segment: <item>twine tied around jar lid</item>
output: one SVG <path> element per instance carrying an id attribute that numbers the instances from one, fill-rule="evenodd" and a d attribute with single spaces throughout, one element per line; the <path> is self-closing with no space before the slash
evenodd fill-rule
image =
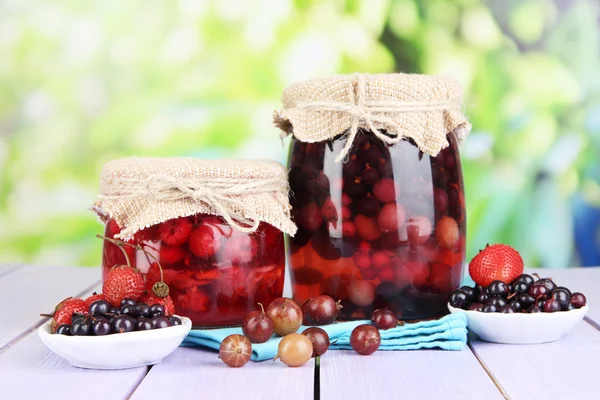
<path id="1" fill-rule="evenodd" d="M 274 112 L 274 124 L 283 131 L 283 137 L 293 133 L 297 139 L 307 142 L 316 142 L 331 139 L 347 131 L 347 142 L 336 158 L 336 162 L 343 161 L 351 149 L 360 128 L 368 129 L 379 139 L 390 145 L 411 137 L 421 150 L 433 156 L 448 145 L 446 134 L 453 131 L 460 141 L 469 133 L 471 126 L 461 112 L 462 104 L 462 97 L 460 85 L 452 79 L 434 76 L 407 74 L 387 74 L 375 75 L 353 74 L 299 83 L 288 87 L 283 94 L 283 110 Z"/>
<path id="2" fill-rule="evenodd" d="M 269 161 L 219 160 L 212 161 L 183 158 L 147 159 L 133 157 L 107 163 L 102 172 L 100 193 L 93 209 L 101 216 L 113 218 L 123 228 L 117 237 L 124 238 L 131 236 L 140 230 L 170 219 L 202 213 L 219 215 L 234 229 L 246 233 L 255 232 L 262 221 L 269 223 L 282 231 L 293 235 L 297 229 L 291 220 L 288 196 L 287 171 L 280 164 Z"/>

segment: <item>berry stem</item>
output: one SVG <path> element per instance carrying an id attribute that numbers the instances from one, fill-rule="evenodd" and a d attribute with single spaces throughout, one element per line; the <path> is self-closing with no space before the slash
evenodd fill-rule
<path id="1" fill-rule="evenodd" d="M 95 236 L 97 237 L 110 242 L 118 246 L 124 253 L 127 258 L 128 266 L 131 266 L 129 260 L 127 253 L 124 250 L 122 246 L 124 245 L 129 246 L 139 251 L 141 251 L 148 256 L 149 256 L 156 262 L 159 267 L 160 272 L 161 276 L 161 281 L 164 281 L 163 270 L 161 265 L 157 258 L 152 254 L 145 249 L 140 245 L 127 242 L 118 239 L 110 238 L 99 234 Z"/>
<path id="2" fill-rule="evenodd" d="M 265 311 L 262 303 L 258 303 L 258 304 L 261 308 L 263 316 L 265 313 Z"/>

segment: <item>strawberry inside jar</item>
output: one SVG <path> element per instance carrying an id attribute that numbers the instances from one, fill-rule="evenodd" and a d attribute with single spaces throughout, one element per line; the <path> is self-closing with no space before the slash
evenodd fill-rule
<path id="1" fill-rule="evenodd" d="M 468 132 L 470 126 L 460 111 L 460 87 L 453 80 L 417 75 L 394 74 L 341 76 L 292 85 L 283 94 L 284 109 L 276 115 L 276 124 L 287 134 L 292 134 L 289 157 L 292 216 L 298 227 L 297 235 L 289 238 L 289 258 L 294 299 L 300 303 L 322 294 L 328 294 L 343 305 L 339 316 L 340 320 L 365 319 L 377 308 L 389 308 L 400 320 L 416 320 L 438 317 L 448 313 L 446 303 L 451 291 L 460 285 L 465 257 L 466 235 L 466 218 L 462 174 L 458 148 L 459 142 Z"/>
<path id="2" fill-rule="evenodd" d="M 115 216 L 106 220 L 105 237 L 124 240 L 140 247 L 124 246 L 123 250 L 107 239 L 104 244 L 103 259 L 103 277 L 113 266 L 126 263 L 124 249 L 132 265 L 144 274 L 148 292 L 157 281 L 164 281 L 169 287 L 169 295 L 175 306 L 175 313 L 190 318 L 195 327 L 209 327 L 239 325 L 248 313 L 256 309 L 258 303 L 268 306 L 272 300 L 282 296 L 285 267 L 284 232 L 294 234 L 295 228 L 290 218 L 286 170 L 280 164 L 264 161 L 207 161 L 177 158 L 177 159 L 123 159 L 107 164 L 103 173 L 101 194 L 95 208 L 100 216 Z M 135 229 L 157 219 L 163 219 L 164 215 L 175 216 L 141 229 Z M 177 171 L 169 178 L 157 170 Z M 117 221 L 117 216 L 121 217 L 121 227 Z M 180 175 L 182 170 L 187 171 L 185 176 Z M 138 209 L 140 214 L 130 213 Z"/>

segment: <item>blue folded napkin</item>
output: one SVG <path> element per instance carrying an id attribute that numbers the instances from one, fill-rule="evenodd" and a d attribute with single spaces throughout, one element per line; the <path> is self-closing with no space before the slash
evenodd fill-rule
<path id="1" fill-rule="evenodd" d="M 414 350 L 424 348 L 439 348 L 445 350 L 461 350 L 466 346 L 467 338 L 467 321 L 464 313 L 454 313 L 436 320 L 425 321 L 414 323 L 410 323 L 380 332 L 382 340 L 379 350 Z M 241 328 L 225 328 L 221 329 L 199 330 L 191 330 L 181 346 L 201 346 L 218 350 L 222 340 L 230 334 L 242 334 Z M 320 327 L 328 333 L 331 342 L 338 341 L 330 346 L 330 350 L 335 349 L 351 349 L 349 341 L 352 330 L 357 326 L 363 324 L 370 324 L 369 320 L 358 320 L 360 321 L 343 322 Z M 253 344 L 253 353 L 250 360 L 257 361 L 263 361 L 276 357 L 280 337 L 273 337 L 267 342 L 260 344 Z M 301 333 L 306 327 L 302 326 L 297 332 Z"/>

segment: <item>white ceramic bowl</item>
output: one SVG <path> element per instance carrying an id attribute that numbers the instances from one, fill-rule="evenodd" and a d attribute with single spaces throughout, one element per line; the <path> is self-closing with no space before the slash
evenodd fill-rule
<path id="1" fill-rule="evenodd" d="M 459 309 L 448 305 L 450 313 L 465 313 L 467 318 L 468 329 L 484 341 L 507 344 L 535 344 L 555 341 L 572 329 L 575 325 L 583 319 L 588 310 L 588 306 L 569 311 L 550 313 L 536 313 L 532 314 L 520 313 L 507 314 L 497 313 L 488 313 Z"/>
<path id="2" fill-rule="evenodd" d="M 42 325 L 38 330 L 39 337 L 46 346 L 56 354 L 70 362 L 73 366 L 92 369 L 124 369 L 156 364 L 160 362 L 180 345 L 191 329 L 192 324 L 189 318 L 178 316 L 182 320 L 182 325 L 147 331 L 139 331 L 101 336 L 69 336 L 50 333 L 51 320 Z"/>

